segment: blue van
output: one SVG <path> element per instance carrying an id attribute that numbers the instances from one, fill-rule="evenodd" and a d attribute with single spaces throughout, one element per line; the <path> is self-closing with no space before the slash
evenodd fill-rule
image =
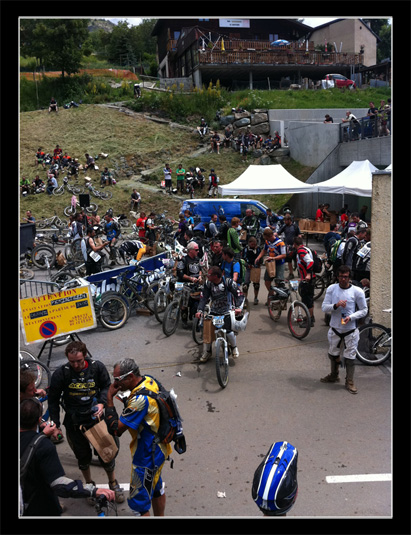
<path id="1" fill-rule="evenodd" d="M 193 217 L 196 225 L 200 223 L 209 223 L 210 219 L 213 214 L 224 215 L 229 223 L 233 217 L 237 217 L 241 220 L 245 217 L 247 209 L 252 209 L 255 215 L 259 216 L 261 228 L 265 228 L 267 215 L 267 206 L 260 202 L 252 199 L 216 199 L 188 199 L 183 202 L 181 212 L 183 212 L 188 209 Z M 220 224 L 217 221 L 217 226 Z"/>

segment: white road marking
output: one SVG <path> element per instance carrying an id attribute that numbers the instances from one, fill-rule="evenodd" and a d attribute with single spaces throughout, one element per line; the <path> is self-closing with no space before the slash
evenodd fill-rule
<path id="1" fill-rule="evenodd" d="M 129 483 L 120 483 L 119 486 L 123 488 L 124 491 L 129 491 Z M 107 484 L 96 484 L 97 488 L 104 489 L 109 489 L 109 485 Z"/>
<path id="2" fill-rule="evenodd" d="M 392 475 L 388 473 L 386 474 L 361 474 L 357 475 L 335 476 L 326 476 L 326 483 L 339 483 L 362 482 L 387 481 L 391 481 Z"/>

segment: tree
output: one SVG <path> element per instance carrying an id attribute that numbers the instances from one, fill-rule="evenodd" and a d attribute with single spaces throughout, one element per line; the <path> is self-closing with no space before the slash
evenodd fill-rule
<path id="1" fill-rule="evenodd" d="M 88 34 L 88 19 L 34 19 L 31 21 L 22 21 L 21 28 L 22 55 L 27 56 L 35 56 L 46 67 L 61 70 L 63 79 L 66 72 L 69 75 L 79 71 L 83 55 L 90 52 L 90 48 L 85 46 L 87 42 Z"/>

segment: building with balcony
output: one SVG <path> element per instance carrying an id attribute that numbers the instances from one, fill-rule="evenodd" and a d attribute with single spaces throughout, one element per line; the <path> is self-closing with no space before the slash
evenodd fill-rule
<path id="1" fill-rule="evenodd" d="M 248 88 L 272 89 L 289 85 L 293 83 L 301 84 L 304 79 L 316 82 L 324 78 L 326 74 L 336 72 L 348 77 L 364 65 L 364 53 L 360 50 L 347 53 L 348 45 L 340 52 L 335 50 L 321 51 L 315 50 L 316 41 L 309 38 L 313 33 L 313 28 L 303 24 L 296 19 L 159 19 L 154 27 L 152 35 L 157 37 L 157 52 L 160 78 L 166 80 L 185 80 L 190 85 L 199 87 L 220 81 L 220 85 L 231 89 Z M 289 43 L 273 45 L 272 42 L 285 40 Z"/>

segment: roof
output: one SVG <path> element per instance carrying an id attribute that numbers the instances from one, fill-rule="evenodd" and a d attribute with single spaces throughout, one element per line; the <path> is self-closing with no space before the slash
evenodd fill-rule
<path id="1" fill-rule="evenodd" d="M 310 36 L 316 31 L 340 22 L 345 20 L 347 19 L 341 18 L 328 22 L 314 28 L 313 27 L 311 33 L 310 31 Z M 365 28 L 369 30 L 375 37 L 378 41 L 380 41 L 380 37 L 376 34 L 373 31 L 364 20 L 364 19 L 359 18 L 358 20 L 363 24 Z"/>

